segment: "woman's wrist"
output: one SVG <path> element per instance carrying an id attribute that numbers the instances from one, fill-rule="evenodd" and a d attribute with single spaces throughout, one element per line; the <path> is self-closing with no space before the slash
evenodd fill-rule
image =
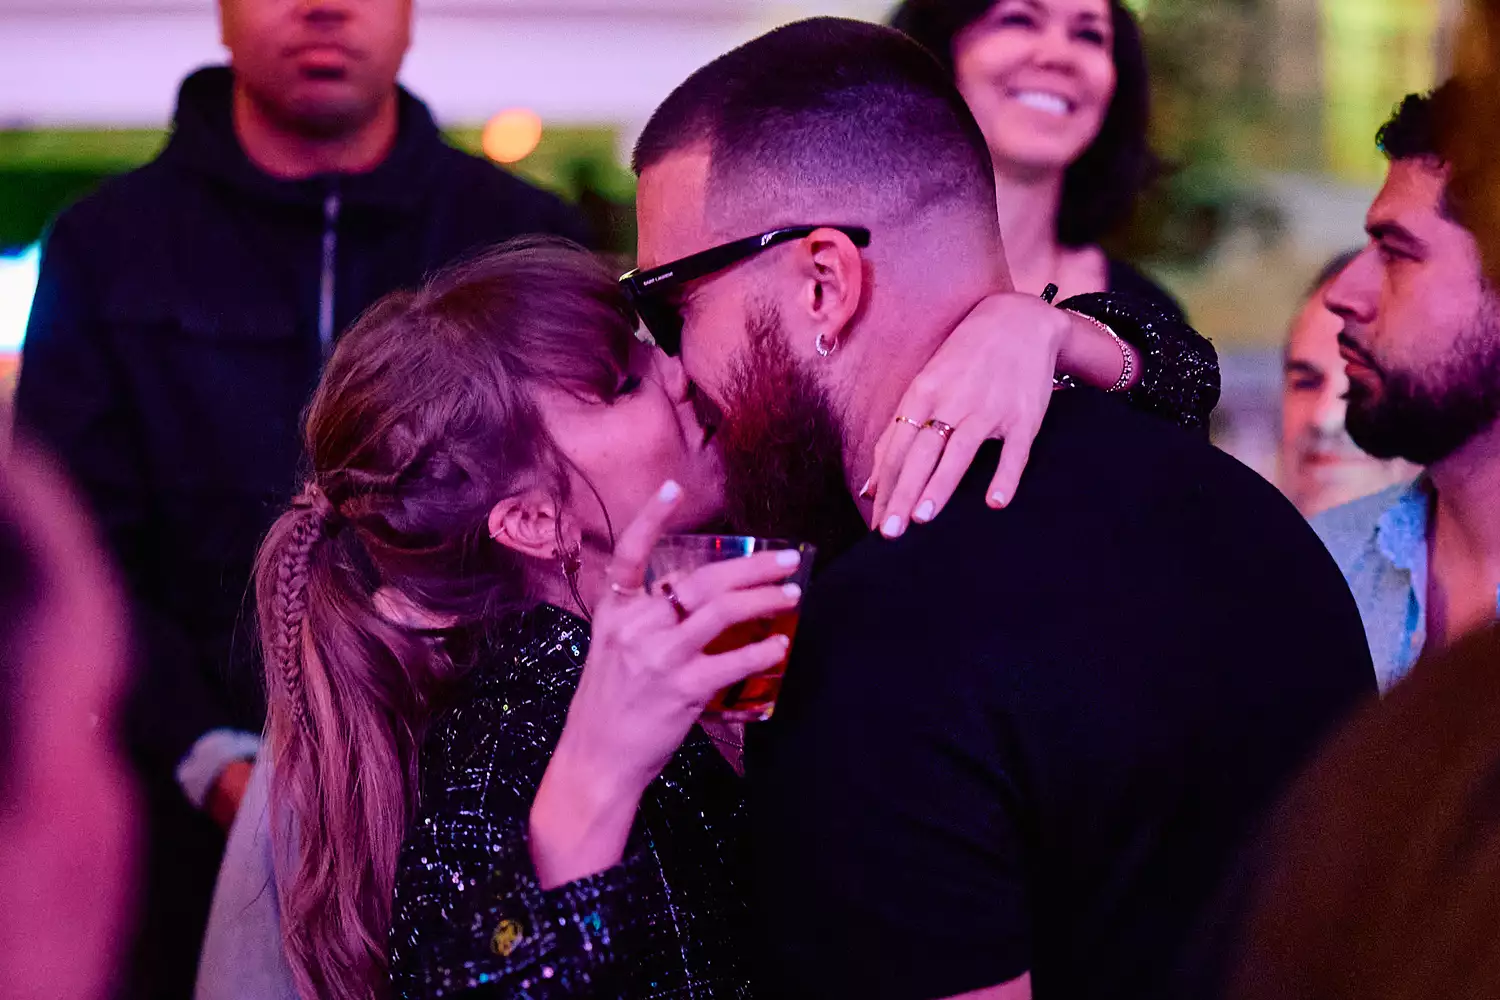
<path id="1" fill-rule="evenodd" d="M 621 861 L 645 787 L 578 760 L 560 744 L 552 758 L 540 784 L 530 812 L 529 827 L 530 852 L 542 888 L 549 889 L 607 870 Z"/>
<path id="2" fill-rule="evenodd" d="M 1059 309 L 1060 314 L 1067 320 L 1058 355 L 1058 373 L 1097 388 L 1110 391 L 1127 391 L 1139 381 L 1141 365 L 1139 356 L 1129 344 L 1111 331 L 1105 324 L 1086 315 L 1066 309 Z"/>

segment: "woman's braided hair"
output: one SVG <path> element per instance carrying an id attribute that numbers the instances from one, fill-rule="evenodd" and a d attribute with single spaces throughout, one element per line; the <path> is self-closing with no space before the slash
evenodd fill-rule
<path id="1" fill-rule="evenodd" d="M 256 593 L 268 693 L 267 751 L 272 767 L 272 834 L 286 958 L 304 1000 L 368 1000 L 386 995 L 387 936 L 397 857 L 415 796 L 417 755 L 426 726 L 490 625 L 535 601 L 534 581 L 558 568 L 529 562 L 489 538 L 488 516 L 498 502 L 528 489 L 546 489 L 567 503 L 566 461 L 551 439 L 534 401 L 536 388 L 550 387 L 584 398 L 612 399 L 627 369 L 636 323 L 609 270 L 583 250 L 551 240 L 504 247 L 438 274 L 419 290 L 383 299 L 341 338 L 309 407 L 304 441 L 311 469 L 308 485 L 267 535 L 257 568 Z"/>
<path id="2" fill-rule="evenodd" d="M 328 533 L 329 517 L 312 499 L 314 495 L 327 503 L 326 498 L 315 486 L 310 485 L 292 505 L 300 513 L 281 552 L 277 567 L 273 601 L 275 628 L 272 641 L 267 651 L 269 662 L 284 685 L 294 724 L 300 724 L 305 714 L 305 696 L 302 684 L 303 627 L 306 620 L 308 565 L 313 545 Z"/>

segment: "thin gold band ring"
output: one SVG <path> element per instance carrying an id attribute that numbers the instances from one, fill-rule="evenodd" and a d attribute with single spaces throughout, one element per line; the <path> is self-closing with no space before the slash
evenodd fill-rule
<path id="1" fill-rule="evenodd" d="M 935 431 L 945 443 L 957 429 L 953 426 L 937 419 L 933 419 L 928 421 L 923 425 L 923 429 L 929 429 Z"/>
<path id="2" fill-rule="evenodd" d="M 659 588 L 662 594 L 670 604 L 678 618 L 679 622 L 684 621 L 689 617 L 689 612 L 670 583 L 664 580 L 660 583 Z"/>

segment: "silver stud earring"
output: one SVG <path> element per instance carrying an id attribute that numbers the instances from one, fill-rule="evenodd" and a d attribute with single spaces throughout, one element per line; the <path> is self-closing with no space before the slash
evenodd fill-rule
<path id="1" fill-rule="evenodd" d="M 839 346 L 839 342 L 835 340 L 831 346 L 827 346 L 824 338 L 824 334 L 820 333 L 816 336 L 815 344 L 815 348 L 818 354 L 823 357 L 828 357 L 835 353 Z"/>

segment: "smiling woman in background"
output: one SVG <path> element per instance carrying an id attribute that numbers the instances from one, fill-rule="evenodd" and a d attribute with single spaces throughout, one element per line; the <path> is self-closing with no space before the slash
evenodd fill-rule
<path id="1" fill-rule="evenodd" d="M 1017 290 L 1040 293 L 1050 281 L 1059 285 L 1062 296 L 1101 291 L 1126 293 L 1181 312 L 1169 294 L 1127 264 L 1107 257 L 1097 242 L 1130 217 L 1138 196 L 1159 166 L 1148 145 L 1149 85 L 1139 26 L 1119 0 L 906 0 L 894 13 L 891 24 L 920 42 L 949 70 L 986 136 L 994 163 L 1002 236 Z"/>

